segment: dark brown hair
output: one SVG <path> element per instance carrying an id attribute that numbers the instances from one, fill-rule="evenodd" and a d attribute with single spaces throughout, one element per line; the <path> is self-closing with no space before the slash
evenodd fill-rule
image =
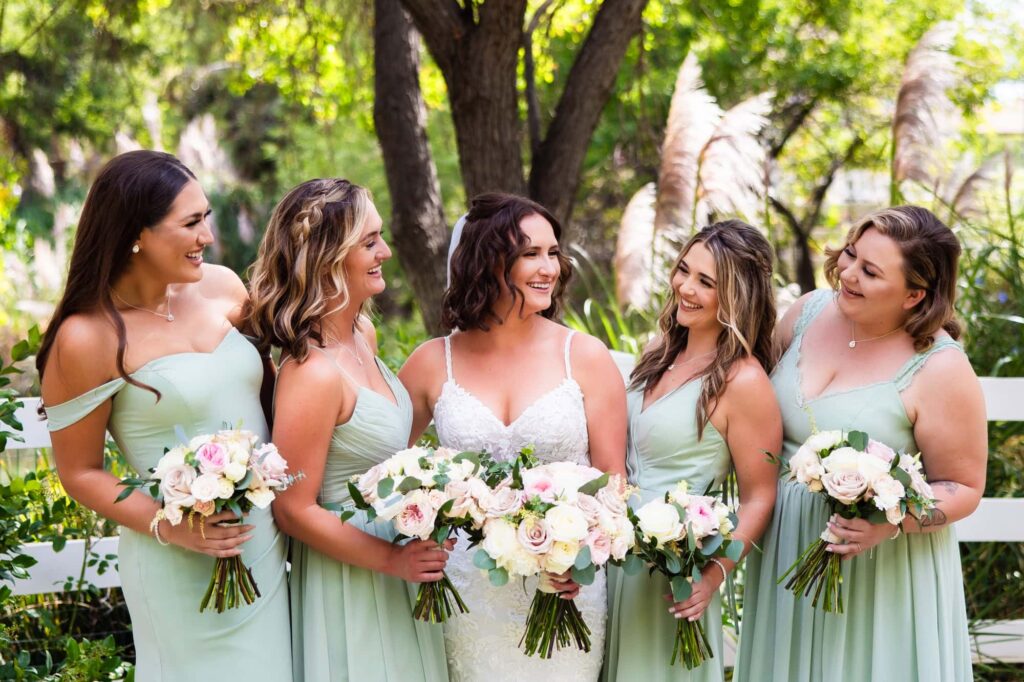
<path id="1" fill-rule="evenodd" d="M 958 266 L 961 247 L 956 235 L 929 210 L 915 206 L 900 206 L 884 209 L 867 215 L 851 228 L 841 249 L 827 248 L 824 273 L 833 289 L 839 290 L 838 259 L 846 247 L 855 243 L 867 229 L 872 228 L 896 242 L 902 254 L 904 275 L 907 288 L 925 291 L 925 298 L 911 309 L 902 327 L 913 338 L 915 350 L 921 352 L 931 347 L 939 330 L 943 329 L 954 339 L 959 339 L 962 333 L 961 324 L 955 319 L 955 306 Z"/>
<path id="2" fill-rule="evenodd" d="M 311 341 L 321 346 L 325 343 L 321 320 L 332 311 L 327 304 L 339 296 L 338 310 L 345 308 L 350 302 L 343 264 L 349 253 L 360 243 L 364 224 L 372 207 L 371 197 L 366 189 L 340 178 L 308 180 L 291 189 L 275 208 L 263 237 L 257 259 L 251 267 L 249 325 L 264 351 L 275 345 L 301 363 L 308 355 Z"/>
<path id="3" fill-rule="evenodd" d="M 119 375 L 127 382 L 154 392 L 159 399 L 159 391 L 133 379 L 127 372 L 124 363 L 127 339 L 125 325 L 111 298 L 111 287 L 125 271 L 132 254 L 132 246 L 143 230 L 155 226 L 166 217 L 184 186 L 196 177 L 182 162 L 170 154 L 147 150 L 136 150 L 116 156 L 103 167 L 87 195 L 78 224 L 66 286 L 43 338 L 35 362 L 41 379 L 60 326 L 69 316 L 101 310 L 110 320 L 116 331 L 118 342 L 116 365 Z"/>
<path id="4" fill-rule="evenodd" d="M 485 193 L 472 198 L 460 241 L 451 259 L 450 284 L 444 295 L 442 311 L 442 326 L 447 329 L 469 330 L 473 329 L 488 330 L 490 323 L 503 323 L 493 309 L 501 294 L 501 283 L 494 273 L 501 270 L 505 285 L 511 291 L 514 303 L 518 299 L 521 311 L 525 296 L 511 281 L 511 270 L 516 260 L 530 245 L 520 226 L 521 221 L 530 215 L 539 215 L 551 224 L 556 239 L 561 240 L 562 226 L 549 211 L 534 201 L 514 195 L 499 193 Z M 566 286 L 572 275 L 572 268 L 568 257 L 559 252 L 560 273 L 552 295 L 552 305 L 540 314 L 549 319 L 557 316 Z"/>
<path id="5" fill-rule="evenodd" d="M 754 357 L 768 373 L 774 367 L 776 356 L 772 335 L 776 320 L 776 310 L 771 277 L 773 254 L 771 245 L 757 229 L 739 220 L 726 220 L 704 227 L 685 244 L 675 262 L 669 280 L 694 244 L 701 243 L 712 253 L 715 262 L 718 305 L 717 317 L 723 328 L 719 335 L 713 360 L 698 376 L 704 379 L 696 410 L 698 437 L 701 437 L 719 398 L 725 391 L 731 369 L 736 362 L 746 357 Z M 631 375 L 630 390 L 646 390 L 654 387 L 687 344 L 689 330 L 677 323 L 678 292 L 672 287 L 658 321 L 660 336 L 643 354 Z"/>

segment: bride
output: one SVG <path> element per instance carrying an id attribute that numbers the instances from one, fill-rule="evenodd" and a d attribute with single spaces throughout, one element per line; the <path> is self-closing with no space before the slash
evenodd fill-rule
<path id="1" fill-rule="evenodd" d="M 623 380 L 605 346 L 595 338 L 574 332 L 553 320 L 572 270 L 558 243 L 562 227 L 546 209 L 525 198 L 491 192 L 474 198 L 449 264 L 450 284 L 444 299 L 443 324 L 455 333 L 423 344 L 410 357 L 399 375 L 412 397 L 414 414 L 411 442 L 415 442 L 433 417 L 441 445 L 458 449 L 485 450 L 500 458 L 514 457 L 521 447 L 532 444 L 541 462 L 565 460 L 590 465 L 625 476 L 626 401 Z M 472 551 L 462 546 L 453 551 L 446 570 L 470 608 L 470 613 L 453 615 L 444 625 L 450 679 L 454 682 L 498 682 L 502 680 L 598 680 L 605 633 L 606 595 L 604 574 L 582 589 L 567 578 L 553 577 L 564 598 L 575 598 L 593 635 L 590 654 L 571 648 L 558 650 L 550 660 L 527 657 L 518 646 L 537 581 L 495 589 L 472 563 Z"/>

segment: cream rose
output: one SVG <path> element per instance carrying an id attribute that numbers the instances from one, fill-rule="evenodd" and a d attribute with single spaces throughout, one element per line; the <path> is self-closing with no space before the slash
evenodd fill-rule
<path id="1" fill-rule="evenodd" d="M 222 473 L 225 478 L 231 482 L 236 483 L 244 478 L 248 470 L 244 464 L 234 461 L 230 461 L 224 468 Z"/>
<path id="2" fill-rule="evenodd" d="M 524 550 L 534 555 L 543 555 L 551 548 L 553 541 L 544 519 L 531 516 L 527 516 L 520 524 L 517 530 L 517 539 Z"/>
<path id="3" fill-rule="evenodd" d="M 661 545 L 677 539 L 684 533 L 684 527 L 680 519 L 678 511 L 675 506 L 659 500 L 653 500 L 640 508 L 636 513 L 640 528 L 644 535 L 655 540 Z"/>
<path id="4" fill-rule="evenodd" d="M 860 471 L 860 461 L 862 458 L 862 453 L 851 447 L 842 447 L 833 451 L 827 456 L 820 461 L 826 472 L 830 473 L 847 472 L 856 472 Z"/>
<path id="5" fill-rule="evenodd" d="M 596 494 L 596 499 L 611 513 L 617 515 L 625 515 L 627 507 L 626 501 L 620 487 L 610 484 L 598 490 Z"/>
<path id="6" fill-rule="evenodd" d="M 582 511 L 573 504 L 561 503 L 548 510 L 545 515 L 545 520 L 552 538 L 558 542 L 576 543 L 584 539 L 588 533 L 588 523 Z"/>
<path id="7" fill-rule="evenodd" d="M 481 500 L 481 505 L 488 517 L 495 518 L 515 514 L 522 506 L 522 499 L 520 491 L 507 486 L 496 489 Z"/>
<path id="8" fill-rule="evenodd" d="M 268 507 L 275 498 L 275 494 L 272 489 L 265 487 L 247 490 L 244 497 L 249 500 L 256 508 L 264 509 Z"/>
<path id="9" fill-rule="evenodd" d="M 161 457 L 157 464 L 154 472 L 152 478 L 161 480 L 165 478 L 169 469 L 185 465 L 185 448 L 181 445 L 170 450 Z"/>
<path id="10" fill-rule="evenodd" d="M 789 461 L 788 464 L 793 475 L 798 482 L 807 486 L 813 492 L 819 492 L 823 487 L 820 481 L 821 476 L 825 474 L 825 469 L 818 454 L 805 445 L 802 445 Z"/>
<path id="11" fill-rule="evenodd" d="M 196 502 L 192 494 L 191 487 L 196 479 L 197 475 L 194 468 L 185 464 L 180 464 L 176 466 L 167 468 L 164 472 L 159 488 L 165 505 L 176 505 L 182 507 L 190 507 Z"/>
<path id="12" fill-rule="evenodd" d="M 202 474 L 195 479 L 191 485 L 190 491 L 193 497 L 199 502 L 211 502 L 219 497 L 222 490 L 221 485 L 221 477 L 216 474 Z"/>
<path id="13" fill-rule="evenodd" d="M 899 504 L 886 510 L 886 518 L 888 522 L 893 525 L 899 525 L 903 520 L 905 515 Z"/>
<path id="14" fill-rule="evenodd" d="M 564 573 L 572 568 L 578 555 L 580 548 L 580 544 L 576 542 L 554 542 L 543 561 L 543 569 L 554 574 L 560 574 Z"/>
<path id="15" fill-rule="evenodd" d="M 604 565 L 609 559 L 611 555 L 611 538 L 601 529 L 597 527 L 591 529 L 583 543 L 586 546 L 590 548 L 592 561 L 595 565 L 600 566 Z"/>
<path id="16" fill-rule="evenodd" d="M 826 473 L 822 478 L 823 485 L 828 494 L 843 504 L 851 504 L 857 501 L 862 494 L 867 490 L 868 481 L 859 471 L 839 471 Z"/>
<path id="17" fill-rule="evenodd" d="M 870 485 L 875 494 L 872 501 L 877 508 L 883 510 L 888 510 L 895 506 L 898 507 L 900 502 L 906 494 L 904 486 L 897 480 L 889 475 L 877 477 Z"/>
<path id="18" fill-rule="evenodd" d="M 479 526 L 485 521 L 486 515 L 479 505 L 473 494 L 473 487 L 469 481 L 450 481 L 445 488 L 446 496 L 453 500 L 453 505 L 448 514 L 448 518 L 471 518 L 475 525 Z"/>
<path id="19" fill-rule="evenodd" d="M 484 536 L 481 547 L 500 565 L 504 558 L 516 551 L 519 545 L 516 526 L 501 518 L 493 518 L 486 521 L 484 527 Z"/>
<path id="20" fill-rule="evenodd" d="M 818 432 L 812 435 L 805 441 L 805 445 L 814 452 L 817 453 L 830 449 L 836 446 L 844 440 L 844 435 L 842 431 L 836 430 Z"/>
<path id="21" fill-rule="evenodd" d="M 355 485 L 360 494 L 368 504 L 373 504 L 377 499 L 377 491 L 379 482 L 388 475 L 385 468 L 381 463 L 372 467 L 367 471 L 356 478 Z"/>

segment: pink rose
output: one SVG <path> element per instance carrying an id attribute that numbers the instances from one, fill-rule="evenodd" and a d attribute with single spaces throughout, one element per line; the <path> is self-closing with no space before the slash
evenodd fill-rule
<path id="1" fill-rule="evenodd" d="M 545 520 L 534 517 L 527 517 L 520 524 L 517 530 L 517 539 L 524 550 L 534 555 L 543 555 L 552 547 L 553 539 L 549 533 Z"/>
<path id="2" fill-rule="evenodd" d="M 868 486 L 868 480 L 859 472 L 834 472 L 826 473 L 821 479 L 825 489 L 829 495 L 844 504 L 853 504 L 864 493 Z"/>
<path id="3" fill-rule="evenodd" d="M 218 474 L 222 472 L 224 468 L 230 460 L 228 452 L 226 448 L 213 440 L 200 446 L 196 451 L 196 458 L 200 469 L 203 474 Z"/>
<path id="4" fill-rule="evenodd" d="M 428 539 L 434 528 L 437 511 L 432 505 L 426 492 L 422 490 L 416 490 L 407 495 L 401 505 L 401 510 L 394 519 L 394 526 L 399 533 L 411 537 L 417 537 L 421 539 Z"/>
<path id="5" fill-rule="evenodd" d="M 595 565 L 600 566 L 605 564 L 611 556 L 612 548 L 612 542 L 610 537 L 602 530 L 598 527 L 593 527 L 582 543 L 590 548 L 592 561 Z"/>
<path id="6" fill-rule="evenodd" d="M 538 497 L 543 501 L 549 503 L 554 502 L 557 492 L 554 479 L 545 471 L 536 469 L 523 472 L 523 488 L 524 494 L 527 498 Z"/>
<path id="7" fill-rule="evenodd" d="M 602 515 L 608 513 L 604 505 L 596 498 L 590 495 L 580 493 L 577 497 L 575 504 L 583 513 L 589 525 L 593 526 L 601 520 Z"/>
<path id="8" fill-rule="evenodd" d="M 614 515 L 625 515 L 627 506 L 624 496 L 624 483 L 619 476 L 615 476 L 605 487 L 597 491 L 596 498 L 600 502 Z"/>
<path id="9" fill-rule="evenodd" d="M 160 483 L 160 493 L 166 506 L 190 507 L 196 502 L 191 492 L 191 486 L 198 476 L 192 466 L 182 464 L 165 469 L 163 478 Z"/>
<path id="10" fill-rule="evenodd" d="M 693 496 L 686 508 L 686 524 L 691 527 L 695 538 L 699 539 L 712 535 L 717 531 L 719 523 L 718 517 L 713 508 L 710 498 L 699 496 Z"/>
<path id="11" fill-rule="evenodd" d="M 522 498 L 520 491 L 507 486 L 500 486 L 491 493 L 485 499 L 481 500 L 481 505 L 489 518 L 497 518 L 509 515 L 514 514 L 522 507 Z"/>
<path id="12" fill-rule="evenodd" d="M 253 459 L 255 463 L 253 467 L 259 472 L 268 486 L 273 487 L 280 485 L 286 480 L 288 466 L 286 461 L 280 454 L 275 445 L 268 443 L 262 446 L 255 451 Z"/>
<path id="13" fill-rule="evenodd" d="M 869 439 L 865 452 L 881 459 L 887 463 L 892 463 L 896 456 L 895 452 L 893 449 L 881 442 Z"/>

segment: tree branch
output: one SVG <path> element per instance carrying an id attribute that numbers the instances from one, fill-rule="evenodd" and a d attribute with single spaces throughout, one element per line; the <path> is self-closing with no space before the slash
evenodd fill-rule
<path id="1" fill-rule="evenodd" d="M 567 223 L 578 186 L 586 151 L 603 109 L 609 97 L 628 45 L 642 28 L 642 14 L 648 0 L 605 0 L 598 11 L 591 29 L 571 69 L 554 117 L 545 137 L 532 161 L 530 180 L 530 195 L 546 206 L 562 223 Z"/>
<path id="2" fill-rule="evenodd" d="M 433 57 L 443 71 L 452 66 L 458 53 L 458 45 L 465 37 L 472 21 L 473 8 L 471 3 L 464 8 L 459 6 L 455 0 L 400 0 L 426 43 Z"/>
<path id="3" fill-rule="evenodd" d="M 535 66 L 532 37 L 554 0 L 546 0 L 531 18 L 523 34 L 524 74 L 529 139 L 532 159 L 536 155 L 540 145 L 540 115 L 536 92 Z"/>
<path id="4" fill-rule="evenodd" d="M 799 96 L 796 101 L 788 102 L 779 113 L 778 118 L 783 118 L 785 122 L 776 138 L 770 142 L 768 154 L 769 158 L 776 159 L 780 156 L 786 144 L 790 139 L 802 126 L 817 105 L 817 97 L 806 99 Z"/>

